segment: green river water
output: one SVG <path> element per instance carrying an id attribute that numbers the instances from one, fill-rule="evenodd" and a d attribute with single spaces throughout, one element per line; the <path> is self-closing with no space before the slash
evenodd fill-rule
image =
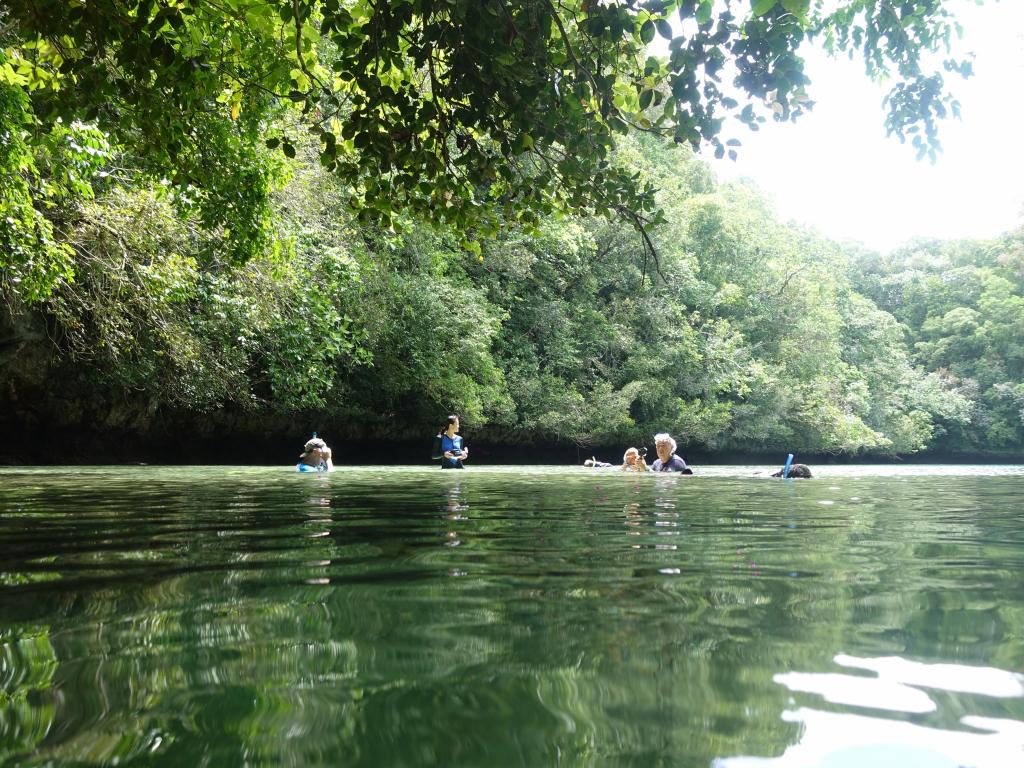
<path id="1" fill-rule="evenodd" d="M 289 468 L 117 467 L 0 469 L 0 765 L 325 766 L 590 766 L 1020 768 L 1024 761 L 1024 467 L 862 467 L 818 468 L 814 481 L 771 480 L 746 467 L 698 467 L 693 478 L 552 467 L 341 469 L 329 475 L 299 475 Z"/>

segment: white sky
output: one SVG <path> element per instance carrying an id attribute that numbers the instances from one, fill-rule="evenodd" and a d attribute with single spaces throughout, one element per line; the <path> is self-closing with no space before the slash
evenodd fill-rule
<path id="1" fill-rule="evenodd" d="M 727 125 L 728 135 L 740 138 L 739 160 L 710 161 L 720 179 L 750 178 L 772 198 L 781 219 L 809 224 L 831 239 L 855 239 L 875 249 L 888 250 L 916 236 L 950 238 L 995 236 L 1024 224 L 1024 0 L 989 0 L 980 8 L 971 0 L 954 0 L 948 4 L 965 30 L 959 50 L 975 52 L 974 76 L 965 81 L 953 74 L 946 77 L 961 105 L 962 120 L 949 117 L 941 123 L 939 135 L 944 151 L 933 166 L 927 159 L 918 162 L 912 145 L 885 136 L 882 100 L 887 88 L 868 79 L 860 61 L 830 60 L 823 54 L 809 53 L 806 71 L 812 81 L 808 91 L 816 106 L 795 123 L 767 122 L 755 134 L 739 124 Z"/>

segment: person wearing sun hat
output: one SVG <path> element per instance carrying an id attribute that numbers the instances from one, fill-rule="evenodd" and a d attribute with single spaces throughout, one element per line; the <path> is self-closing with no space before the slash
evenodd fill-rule
<path id="1" fill-rule="evenodd" d="M 298 472 L 320 472 L 333 470 L 332 451 L 323 439 L 316 437 L 314 432 L 314 437 L 306 442 L 302 453 L 299 458 L 300 460 L 296 467 Z"/>

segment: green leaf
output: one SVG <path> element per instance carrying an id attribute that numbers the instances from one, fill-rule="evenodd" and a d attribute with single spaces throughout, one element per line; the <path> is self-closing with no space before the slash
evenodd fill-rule
<path id="1" fill-rule="evenodd" d="M 658 32 L 664 39 L 671 40 L 673 37 L 673 31 L 670 23 L 664 19 L 659 19 L 656 23 Z"/>
<path id="2" fill-rule="evenodd" d="M 646 44 L 651 43 L 655 35 L 655 25 L 652 21 L 648 20 L 641 26 L 640 34 L 641 40 Z"/>
<path id="3" fill-rule="evenodd" d="M 675 76 L 672 80 L 671 88 L 673 96 L 680 101 L 687 101 L 689 96 L 689 85 L 684 76 Z"/>
<path id="4" fill-rule="evenodd" d="M 754 0 L 752 7 L 752 14 L 755 16 L 762 16 L 775 7 L 777 0 Z"/>
<path id="5" fill-rule="evenodd" d="M 701 6 L 697 9 L 696 18 L 699 25 L 705 25 L 709 23 L 712 16 L 714 0 L 701 0 Z"/>
<path id="6" fill-rule="evenodd" d="M 781 4 L 786 11 L 802 18 L 804 18 L 809 10 L 810 0 L 781 0 Z"/>

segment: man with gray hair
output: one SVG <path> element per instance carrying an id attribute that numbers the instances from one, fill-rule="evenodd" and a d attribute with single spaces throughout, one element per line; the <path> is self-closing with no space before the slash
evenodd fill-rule
<path id="1" fill-rule="evenodd" d="M 651 466 L 651 470 L 657 472 L 680 472 L 684 474 L 693 474 L 683 459 L 674 453 L 677 446 L 674 439 L 667 433 L 659 433 L 654 436 L 655 446 L 658 457 Z"/>

